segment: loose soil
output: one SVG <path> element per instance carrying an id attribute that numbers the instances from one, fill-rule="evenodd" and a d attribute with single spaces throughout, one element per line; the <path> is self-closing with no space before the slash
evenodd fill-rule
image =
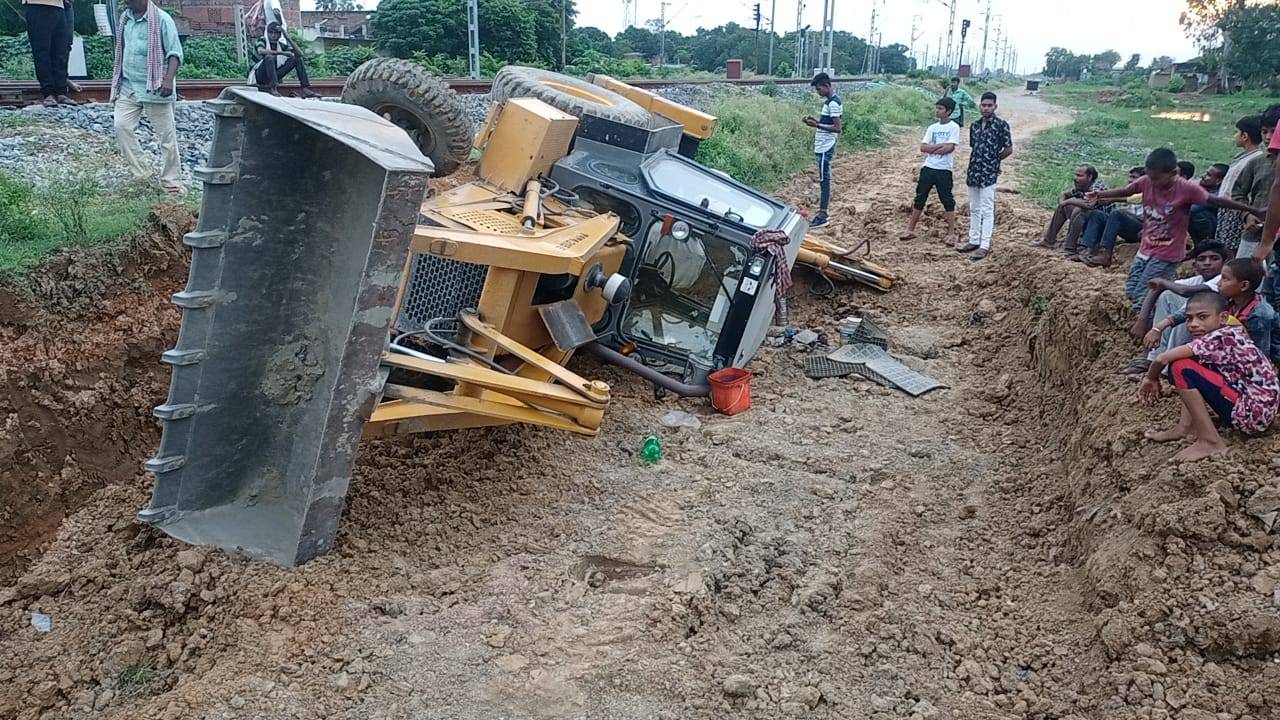
<path id="1" fill-rule="evenodd" d="M 29 381 L 27 395 L 106 384 L 69 411 L 37 411 L 6 381 L 9 422 L 41 438 L 51 460 L 10 460 L 3 492 L 24 482 L 58 493 L 60 472 L 84 472 L 81 444 L 103 448 L 117 472 L 97 475 L 65 520 L 22 515 L 36 529 L 60 526 L 48 549 L 0 595 L 0 717 L 35 718 L 897 718 L 1275 718 L 1280 690 L 1280 616 L 1274 604 L 1280 553 L 1259 517 L 1280 506 L 1279 435 L 1233 442 L 1232 456 L 1183 467 L 1166 462 L 1174 449 L 1142 442 L 1141 429 L 1176 418 L 1174 399 L 1143 409 L 1118 371 L 1131 357 L 1120 271 L 1097 272 L 1030 248 L 1048 214 L 1013 192 L 998 195 L 997 253 L 976 265 L 940 243 L 940 215 L 932 208 L 920 240 L 897 242 L 913 190 L 918 130 L 883 151 L 837 158 L 832 238 L 844 242 L 873 237 L 876 260 L 899 270 L 904 280 L 886 296 L 850 287 L 824 298 L 807 296 L 802 272 L 792 301 L 792 322 L 833 336 L 838 319 L 862 311 L 892 330 L 895 350 L 951 387 L 914 399 L 858 379 L 807 380 L 801 347 L 765 348 L 754 363 L 754 408 L 744 416 L 718 417 L 700 401 L 656 401 L 649 387 L 610 368 L 580 362 L 578 370 L 612 383 L 616 397 L 600 436 L 586 439 L 528 427 L 467 431 L 367 443 L 362 449 L 336 551 L 291 572 L 176 543 L 131 521 L 150 491 L 136 464 L 155 448 L 146 412 L 164 396 L 165 373 L 154 359 L 176 325 L 160 291 L 120 298 L 145 332 L 115 326 L 112 311 L 51 336 L 80 352 L 36 346 L 58 358 L 83 357 L 92 379 L 69 371 Z M 1065 117 L 1036 99 L 1010 96 L 1003 106 L 1020 139 Z M 699 432 L 662 430 L 658 418 L 677 407 L 701 417 Z M 637 455 L 645 435 L 662 433 L 663 462 L 645 467 Z M 802 206 L 817 192 L 807 174 L 781 193 Z M 52 615 L 53 631 L 42 635 L 30 625 L 33 611 Z M 6 373 L 26 365 L 6 349 Z M 124 417 L 95 427 L 80 417 Z M 37 329 L 11 331 L 9 347 Z"/>

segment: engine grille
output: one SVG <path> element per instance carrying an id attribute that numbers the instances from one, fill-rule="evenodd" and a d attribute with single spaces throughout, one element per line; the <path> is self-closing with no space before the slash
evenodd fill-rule
<path id="1" fill-rule="evenodd" d="M 415 257 L 402 305 L 397 329 L 403 332 L 422 330 L 428 321 L 437 318 L 456 318 L 461 310 L 477 307 L 487 278 L 488 266 L 468 263 L 421 254 Z"/>

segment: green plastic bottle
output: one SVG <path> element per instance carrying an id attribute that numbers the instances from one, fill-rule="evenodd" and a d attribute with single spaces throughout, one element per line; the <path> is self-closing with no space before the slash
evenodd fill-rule
<path id="1" fill-rule="evenodd" d="M 641 453 L 641 459 L 646 464 L 655 464 L 661 460 L 662 450 L 660 439 L 655 435 L 647 436 L 644 441 Z"/>

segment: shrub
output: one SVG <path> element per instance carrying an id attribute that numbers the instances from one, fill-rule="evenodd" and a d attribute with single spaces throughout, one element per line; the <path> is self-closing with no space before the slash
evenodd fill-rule
<path id="1" fill-rule="evenodd" d="M 311 74 L 317 77 L 346 76 L 352 72 L 363 63 L 376 57 L 377 53 L 372 46 L 365 45 L 342 46 L 318 55 L 308 61 L 309 70 Z"/>
<path id="2" fill-rule="evenodd" d="M 767 81 L 761 88 L 760 93 L 769 97 L 778 97 L 779 93 L 780 93 L 778 84 L 773 81 Z"/>
<path id="3" fill-rule="evenodd" d="M 96 35 L 84 38 L 85 57 L 87 74 L 91 79 L 110 80 L 112 76 L 114 63 L 114 51 L 113 38 L 105 35 Z"/>
<path id="4" fill-rule="evenodd" d="M 228 36 L 190 37 L 183 46 L 184 61 L 179 70 L 179 78 L 242 78 L 247 75 L 248 67 L 237 61 L 234 38 Z"/>
<path id="5" fill-rule="evenodd" d="M 4 255 L 8 246 L 40 239 L 46 231 L 37 214 L 34 190 L 30 184 L 0 173 L 0 255 Z"/>
<path id="6" fill-rule="evenodd" d="M 1186 82 L 1183 76 L 1174 74 L 1165 89 L 1170 93 L 1180 93 L 1184 91 L 1186 86 Z"/>

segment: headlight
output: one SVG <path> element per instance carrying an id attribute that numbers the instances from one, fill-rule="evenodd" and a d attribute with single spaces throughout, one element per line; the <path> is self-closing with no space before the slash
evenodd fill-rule
<path id="1" fill-rule="evenodd" d="M 691 233 L 691 227 L 686 221 L 677 221 L 672 224 L 670 235 L 676 240 L 683 241 L 688 239 Z"/>

